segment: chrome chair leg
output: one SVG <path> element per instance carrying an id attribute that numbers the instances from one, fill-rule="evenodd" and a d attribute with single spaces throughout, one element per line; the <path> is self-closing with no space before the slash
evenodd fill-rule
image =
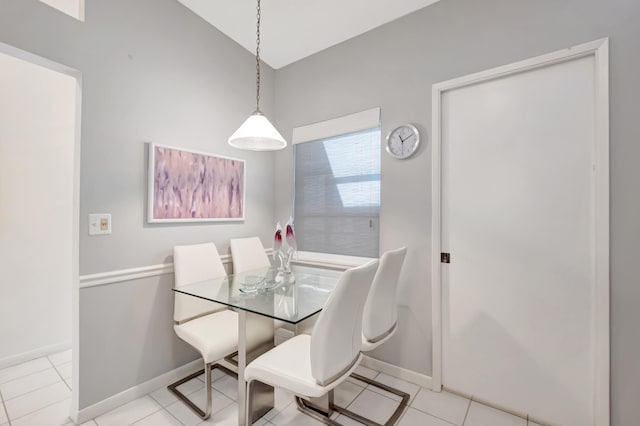
<path id="1" fill-rule="evenodd" d="M 342 426 L 342 424 L 337 422 L 331 418 L 324 410 L 319 407 L 317 407 L 308 401 L 298 396 L 294 396 L 298 407 L 298 410 L 311 417 L 327 425 L 334 426 Z M 332 409 L 335 407 L 332 403 L 330 409 Z"/>
<path id="2" fill-rule="evenodd" d="M 367 426 L 392 426 L 397 422 L 408 404 L 410 395 L 400 390 L 386 385 L 352 372 L 351 377 L 375 387 L 398 396 L 401 398 L 399 405 L 387 421 L 383 424 L 377 423 L 343 407 L 338 406 L 332 403 L 331 409 L 356 421 Z M 302 398 L 296 396 L 296 400 L 299 410 L 312 417 L 328 425 L 340 425 L 340 423 L 336 422 L 328 417 L 322 410 Z"/>
<path id="3" fill-rule="evenodd" d="M 397 389 L 355 373 L 351 373 L 351 377 L 392 394 L 399 396 L 401 399 L 399 405 L 387 421 L 382 425 L 376 423 L 342 407 L 336 406 L 334 404 L 334 410 L 342 414 L 368 426 L 392 426 L 397 422 L 408 404 L 410 398 L 409 394 Z"/>
<path id="4" fill-rule="evenodd" d="M 215 369 L 219 369 L 224 372 L 224 373 L 237 379 L 237 373 L 219 364 L 210 364 L 205 364 L 205 368 L 201 370 L 177 381 L 167 386 L 167 389 L 175 395 L 183 402 L 197 415 L 203 420 L 209 419 L 212 409 L 211 371 Z M 205 372 L 206 402 L 206 409 L 204 411 L 196 405 L 185 395 L 177 389 L 177 387 L 197 377 Z"/>
<path id="5" fill-rule="evenodd" d="M 233 365 L 236 367 L 238 367 L 238 360 L 237 362 L 238 351 L 236 351 L 224 357 L 224 360 Z"/>
<path id="6" fill-rule="evenodd" d="M 255 381 L 251 381 L 246 383 L 246 393 L 245 416 L 245 426 L 249 426 L 252 424 L 253 402 L 253 390 Z"/>
<path id="7" fill-rule="evenodd" d="M 206 400 L 206 408 L 205 412 L 206 418 L 210 417 L 212 406 L 212 383 L 211 372 L 212 368 L 211 364 L 206 364 L 204 369 L 205 373 Z"/>

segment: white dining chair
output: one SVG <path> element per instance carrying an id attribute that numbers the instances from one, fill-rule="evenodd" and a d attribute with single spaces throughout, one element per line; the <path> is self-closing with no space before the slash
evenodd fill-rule
<path id="1" fill-rule="evenodd" d="M 202 419 L 206 419 L 211 415 L 212 404 L 211 371 L 216 368 L 236 378 L 236 373 L 215 362 L 236 351 L 238 344 L 238 315 L 223 305 L 176 292 L 174 292 L 174 329 L 177 336 L 200 352 L 204 363 L 204 369 L 177 381 L 166 388 L 173 393 Z M 221 288 L 224 284 L 225 270 L 216 247 L 213 243 L 174 246 L 174 271 L 176 288 L 199 281 L 220 279 Z M 178 390 L 178 386 L 199 376 L 203 371 L 205 375 L 206 397 L 206 406 L 204 411 Z"/>
<path id="2" fill-rule="evenodd" d="M 303 334 L 295 336 L 262 355 L 248 365 L 245 370 L 245 379 L 247 383 L 246 416 L 248 425 L 252 408 L 252 388 L 257 381 L 276 387 L 282 387 L 294 393 L 303 412 L 324 422 L 336 424 L 333 420 L 319 414 L 300 403 L 300 398 L 319 398 L 327 395 L 356 369 L 362 356 L 361 351 L 362 319 L 364 306 L 373 278 L 378 266 L 378 260 L 373 260 L 367 264 L 345 271 L 330 294 L 311 335 Z"/>
<path id="3" fill-rule="evenodd" d="M 251 270 L 271 266 L 271 264 L 259 237 L 250 237 L 246 238 L 230 239 L 230 247 L 232 256 L 233 272 L 234 274 L 241 273 Z"/>
<path id="4" fill-rule="evenodd" d="M 363 314 L 362 341 L 362 352 L 370 352 L 389 340 L 397 330 L 397 290 L 399 278 L 407 251 L 406 246 L 385 252 L 380 258 L 380 263 L 367 298 Z M 410 395 L 402 391 L 352 372 L 351 376 L 370 385 L 401 397 L 399 406 L 384 424 L 385 426 L 392 425 L 398 420 L 408 403 Z M 375 425 L 372 421 L 345 408 L 333 405 L 335 410 L 361 423 L 368 425 Z"/>
<path id="5" fill-rule="evenodd" d="M 259 237 L 247 237 L 247 238 L 230 239 L 230 246 L 232 257 L 233 273 L 236 274 L 257 269 L 270 267 L 271 263 L 267 255 L 264 247 Z M 274 320 L 274 330 L 285 326 L 285 321 Z"/>

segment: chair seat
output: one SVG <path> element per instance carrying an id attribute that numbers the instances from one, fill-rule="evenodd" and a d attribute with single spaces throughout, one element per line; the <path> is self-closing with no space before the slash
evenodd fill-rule
<path id="1" fill-rule="evenodd" d="M 315 398 L 322 396 L 342 382 L 338 379 L 325 386 L 318 385 L 312 375 L 310 350 L 311 342 L 311 336 L 306 334 L 296 336 L 286 341 L 259 357 L 248 365 L 245 370 L 245 381 L 257 380 L 273 386 L 286 388 L 297 395 Z M 362 356 L 361 354 L 358 360 L 342 377 L 351 374 L 357 367 Z"/>
<path id="2" fill-rule="evenodd" d="M 188 343 L 199 351 L 204 359 L 204 363 L 210 363 L 222 359 L 227 355 L 237 350 L 238 342 L 238 314 L 230 310 L 224 310 L 194 319 L 182 324 L 174 325 L 175 332 L 181 339 Z"/>

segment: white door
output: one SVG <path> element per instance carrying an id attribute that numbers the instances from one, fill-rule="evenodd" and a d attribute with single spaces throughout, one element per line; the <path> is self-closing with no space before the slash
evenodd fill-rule
<path id="1" fill-rule="evenodd" d="M 596 324 L 597 212 L 596 145 L 597 88 L 595 55 L 587 55 L 442 91 L 440 114 L 441 180 L 441 251 L 450 253 L 450 263 L 441 265 L 442 383 L 446 387 L 551 424 L 583 426 L 595 424 L 596 363 L 598 338 Z"/>

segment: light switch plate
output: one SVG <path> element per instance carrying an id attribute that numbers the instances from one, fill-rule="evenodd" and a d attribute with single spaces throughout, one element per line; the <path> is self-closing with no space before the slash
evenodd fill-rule
<path id="1" fill-rule="evenodd" d="M 112 229 L 111 214 L 89 214 L 89 235 L 103 235 L 112 233 Z"/>

